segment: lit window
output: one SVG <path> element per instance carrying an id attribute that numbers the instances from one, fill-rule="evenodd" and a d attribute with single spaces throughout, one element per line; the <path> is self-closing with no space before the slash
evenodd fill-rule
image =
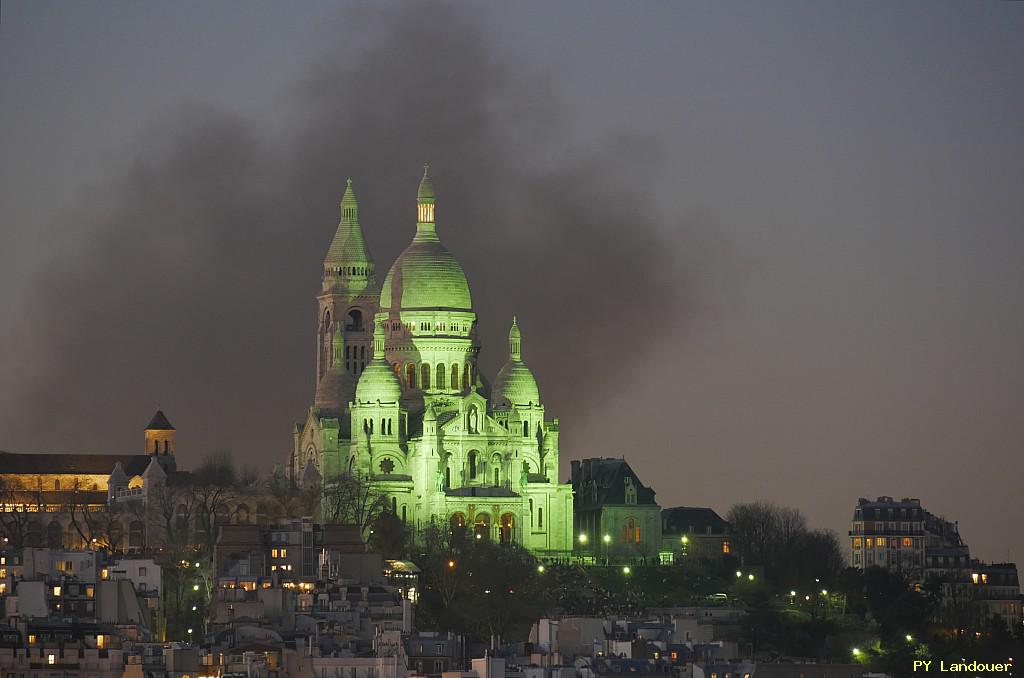
<path id="1" fill-rule="evenodd" d="M 912 538 L 908 537 L 904 537 L 903 540 L 903 546 L 906 547 L 910 547 L 914 544 Z"/>
<path id="2" fill-rule="evenodd" d="M 59 586 L 54 586 L 53 589 L 53 594 L 56 598 L 57 597 L 61 596 L 61 587 Z"/>
<path id="3" fill-rule="evenodd" d="M 271 554 L 272 558 L 277 558 L 279 553 L 278 549 L 274 548 L 271 550 Z"/>
<path id="4" fill-rule="evenodd" d="M 862 544 L 862 539 L 858 537 L 853 539 L 853 548 L 857 549 L 861 548 Z"/>
<path id="5" fill-rule="evenodd" d="M 90 598 L 94 597 L 95 592 L 94 587 L 90 585 L 86 587 L 86 596 Z"/>
<path id="6" fill-rule="evenodd" d="M 726 554 L 730 553 L 730 545 L 729 541 L 723 541 L 722 544 L 722 551 L 725 555 Z"/>
<path id="7" fill-rule="evenodd" d="M 280 557 L 282 558 L 286 558 L 287 556 L 287 549 L 281 547 L 280 552 Z"/>
<path id="8" fill-rule="evenodd" d="M 866 539 L 865 537 L 865 546 L 869 548 L 873 546 L 873 540 L 871 537 L 867 537 Z"/>
<path id="9" fill-rule="evenodd" d="M 109 571 L 106 567 L 101 570 L 101 580 L 105 581 L 109 579 Z"/>
<path id="10" fill-rule="evenodd" d="M 104 635 L 100 634 L 101 635 L 97 635 L 96 639 L 97 649 L 104 649 L 106 640 Z"/>
<path id="11" fill-rule="evenodd" d="M 7 569 L 5 568 L 0 568 L 0 579 L 5 579 L 7 576 Z"/>
<path id="12" fill-rule="evenodd" d="M 37 636 L 34 634 L 29 634 L 28 637 L 28 642 L 31 646 L 32 645 L 36 644 L 37 640 Z"/>
<path id="13" fill-rule="evenodd" d="M 986 574 L 982 574 L 981 577 L 982 583 L 987 584 L 988 582 L 988 575 Z"/>
<path id="14" fill-rule="evenodd" d="M 55 654 L 51 653 L 47 655 L 47 661 L 49 665 L 54 665 L 55 663 Z"/>
<path id="15" fill-rule="evenodd" d="M 880 537 L 876 538 L 876 546 L 879 547 L 884 547 L 886 544 L 886 539 L 883 537 Z"/>
<path id="16" fill-rule="evenodd" d="M 972 573 L 971 576 L 973 585 L 974 584 L 978 584 L 979 582 L 979 574 L 977 573 Z"/>

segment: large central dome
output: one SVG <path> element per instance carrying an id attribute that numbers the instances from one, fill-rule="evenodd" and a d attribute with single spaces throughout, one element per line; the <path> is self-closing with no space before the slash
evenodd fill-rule
<path id="1" fill-rule="evenodd" d="M 380 305 L 381 310 L 436 309 L 472 310 L 472 301 L 469 286 L 464 272 L 458 261 L 435 237 L 433 241 L 420 239 L 421 234 L 417 233 L 416 238 L 401 254 L 389 270 L 381 290 Z"/>
<path id="2" fill-rule="evenodd" d="M 433 189 L 426 170 L 418 192 L 418 220 L 416 234 L 412 242 L 399 256 L 388 272 L 381 290 L 380 307 L 382 311 L 392 311 L 422 309 L 445 309 L 463 311 L 472 311 L 472 299 L 465 273 L 456 258 L 446 249 L 437 236 L 434 220 L 434 198 Z"/>

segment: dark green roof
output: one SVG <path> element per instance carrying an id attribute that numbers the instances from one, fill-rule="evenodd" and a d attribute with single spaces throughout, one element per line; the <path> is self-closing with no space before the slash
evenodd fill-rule
<path id="1" fill-rule="evenodd" d="M 150 421 L 145 430 L 175 430 L 163 412 L 158 409 Z"/>

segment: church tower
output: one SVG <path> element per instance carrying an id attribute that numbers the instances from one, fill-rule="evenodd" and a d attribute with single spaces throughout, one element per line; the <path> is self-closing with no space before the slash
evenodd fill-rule
<path id="1" fill-rule="evenodd" d="M 323 264 L 322 289 L 318 297 L 317 342 L 317 408 L 338 415 L 354 394 L 355 381 L 372 357 L 372 321 L 380 296 L 375 274 L 375 264 L 366 246 L 360 224 L 358 203 L 349 178 L 341 204 L 340 222 Z"/>
<path id="2" fill-rule="evenodd" d="M 164 470 L 176 470 L 175 451 L 175 429 L 162 411 L 158 409 L 144 430 L 146 453 L 157 460 Z"/>

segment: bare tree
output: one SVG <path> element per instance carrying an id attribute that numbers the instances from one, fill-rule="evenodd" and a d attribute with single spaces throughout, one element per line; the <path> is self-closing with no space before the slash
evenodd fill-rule
<path id="1" fill-rule="evenodd" d="M 202 535 L 197 535 L 197 543 L 202 538 L 201 545 L 211 554 L 216 543 L 218 526 L 227 520 L 228 512 L 228 502 L 237 483 L 238 477 L 233 461 L 226 452 L 216 452 L 207 456 L 196 470 L 192 473 L 194 504 L 197 526 L 201 528 Z"/>
<path id="2" fill-rule="evenodd" d="M 801 585 L 816 579 L 824 581 L 834 577 L 845 568 L 845 558 L 838 537 L 830 530 L 809 530 L 805 516 L 799 510 L 763 502 L 736 504 L 730 510 L 727 517 L 734 535 L 738 554 L 745 564 L 763 566 L 767 577 L 777 585 Z"/>
<path id="3" fill-rule="evenodd" d="M 321 509 L 325 522 L 353 524 L 359 526 L 364 540 L 368 537 L 369 532 L 374 523 L 387 508 L 387 497 L 374 488 L 368 476 L 354 472 L 341 475 L 324 484 Z"/>
<path id="4" fill-rule="evenodd" d="M 321 504 L 321 488 L 317 486 L 305 488 L 296 487 L 278 467 L 265 483 L 266 491 L 273 500 L 272 504 L 275 511 L 275 517 L 284 518 L 295 518 L 316 515 Z"/>
<path id="5" fill-rule="evenodd" d="M 35 512 L 30 510 L 32 504 L 28 501 L 31 490 L 24 488 L 18 481 L 0 478 L 0 526 L 12 547 L 19 548 L 26 545 L 29 524 Z"/>

